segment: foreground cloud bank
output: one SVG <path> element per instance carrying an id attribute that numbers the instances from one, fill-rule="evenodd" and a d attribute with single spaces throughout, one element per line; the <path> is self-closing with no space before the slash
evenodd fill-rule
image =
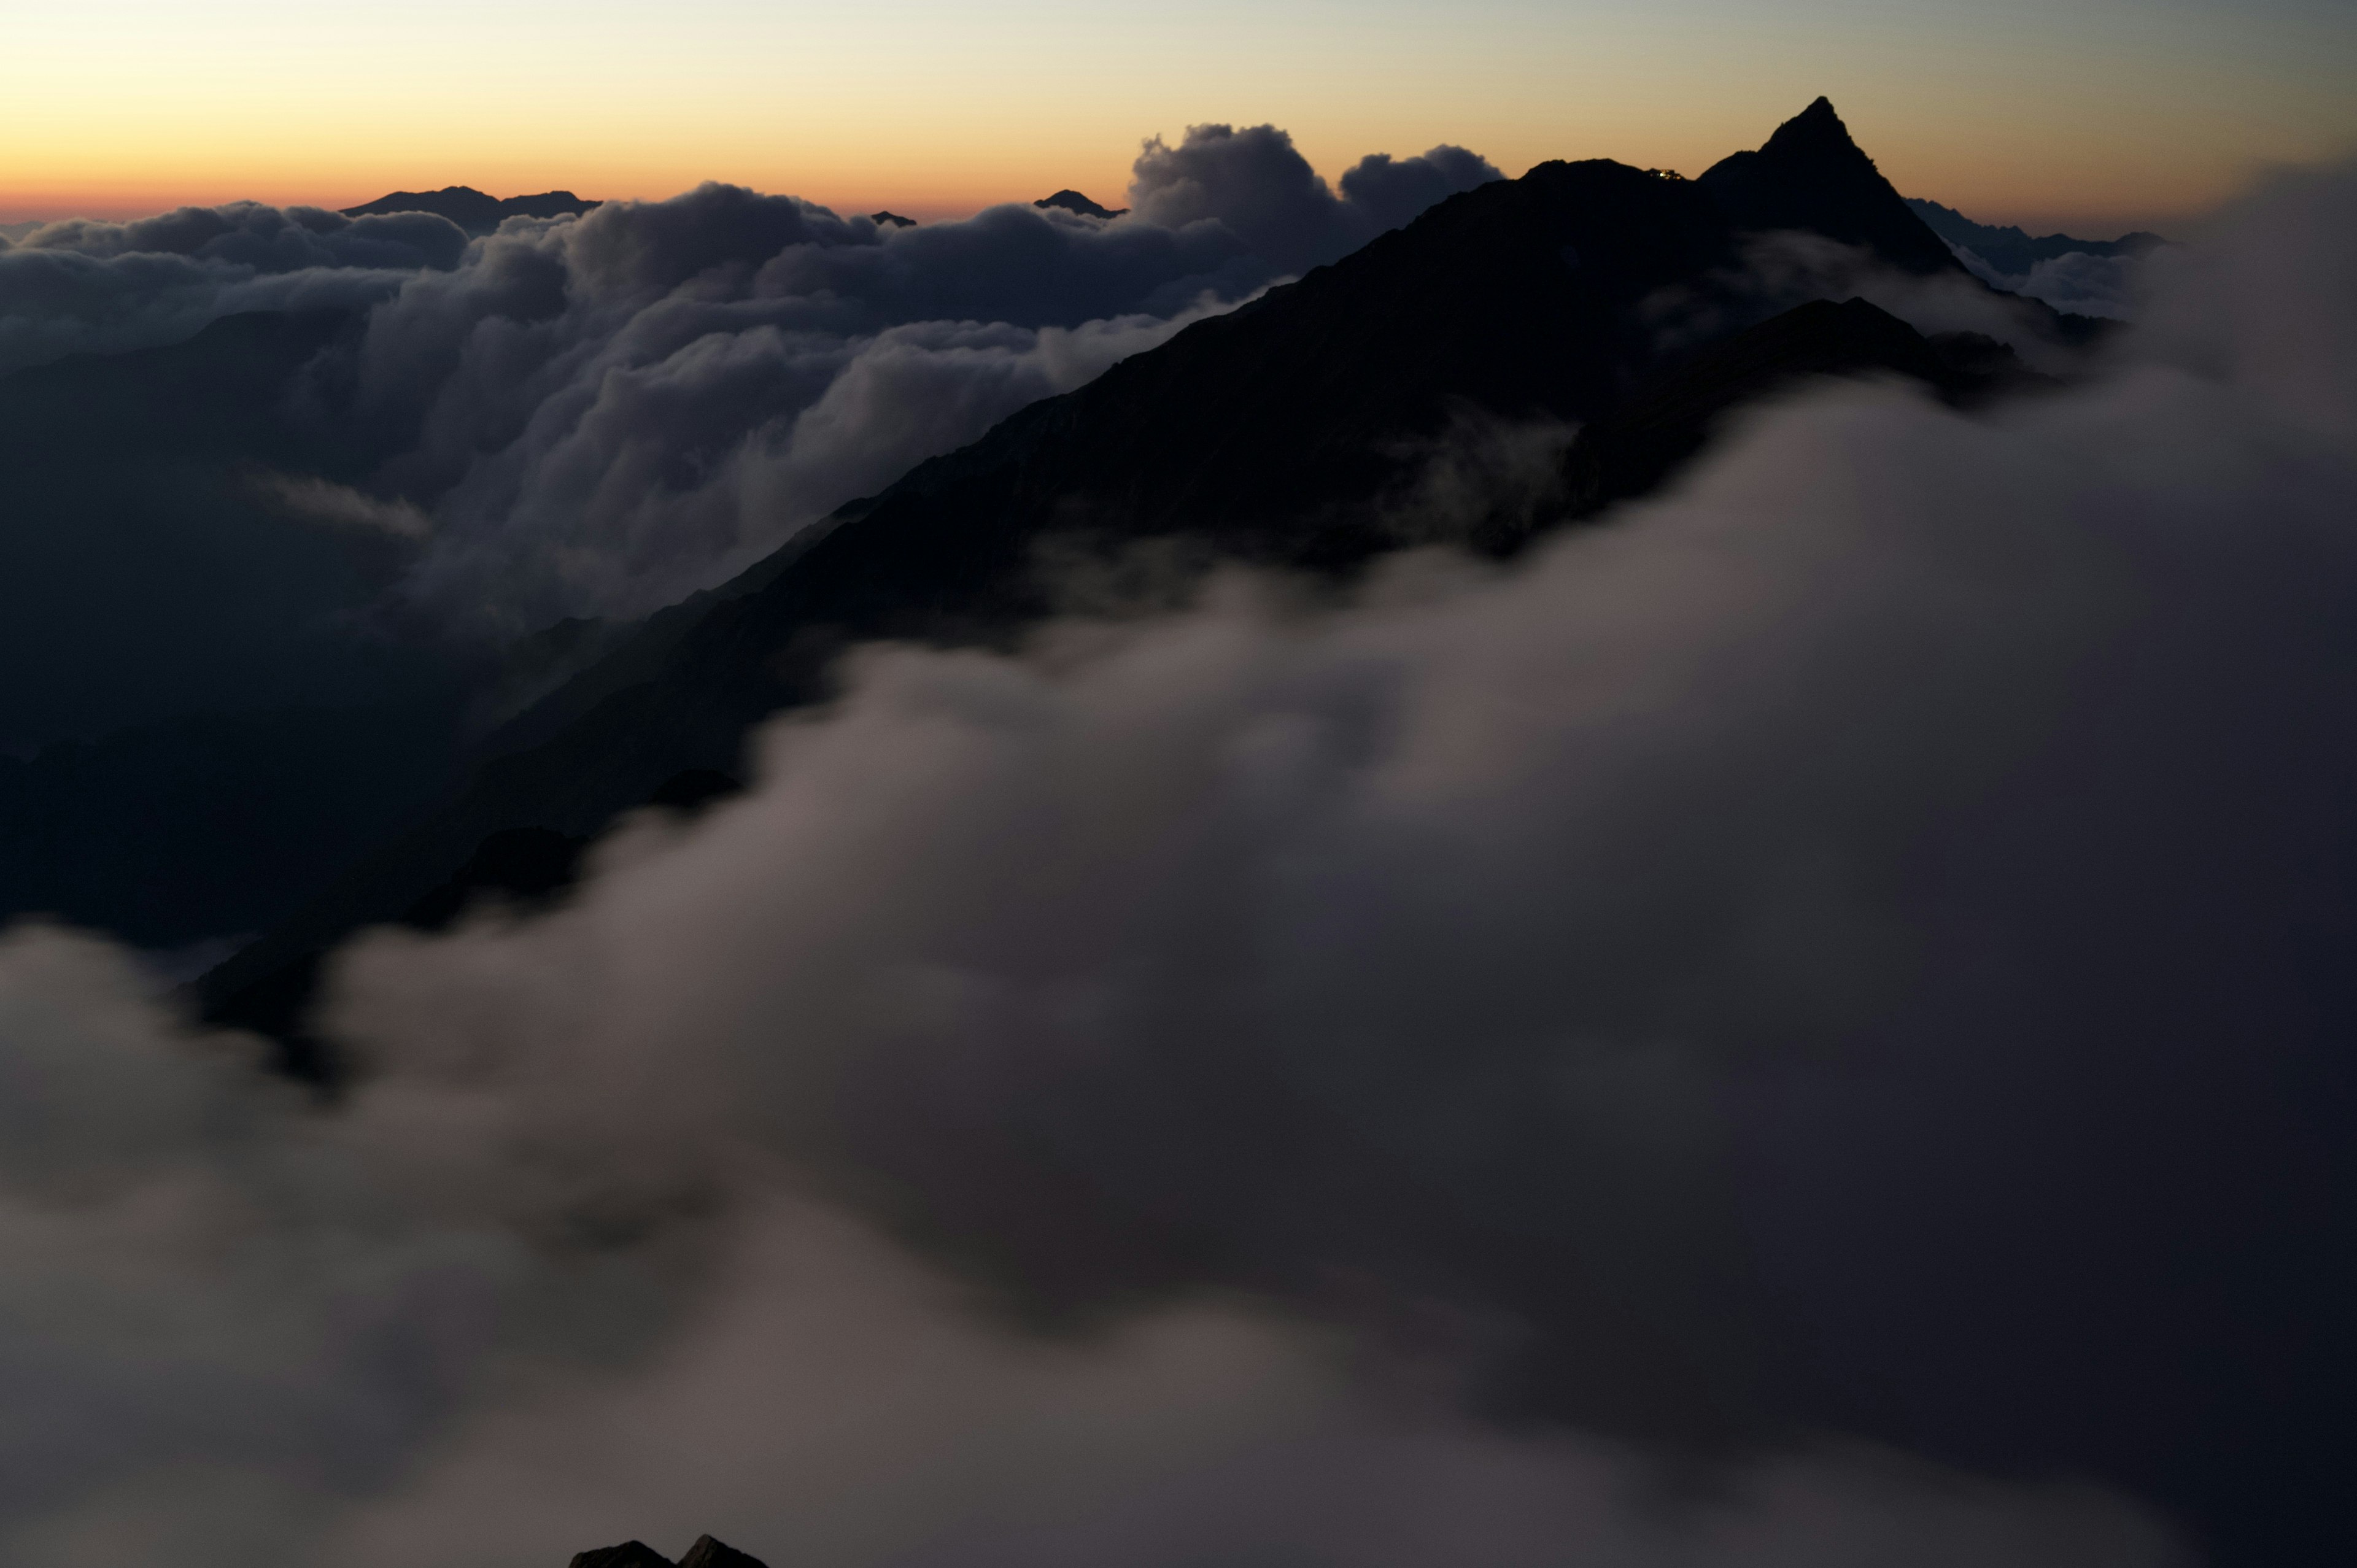
<path id="1" fill-rule="evenodd" d="M 640 822 L 569 909 L 436 940 L 374 937 L 342 961 L 330 1025 L 368 1067 L 346 1104 L 322 1112 L 258 1078 L 239 1041 L 191 1039 L 109 949 L 34 929 L 0 947 L 0 1219 L 12 1264 L 0 1286 L 0 1562 L 116 1564 L 543 1562 L 630 1534 L 674 1547 L 707 1529 L 780 1563 L 962 1564 L 1191 1561 L 2166 1563 L 2187 1552 L 2171 1513 L 2252 1561 L 2329 1561 L 2342 1534 L 2352 1114 L 2347 1064 L 2357 646 L 2346 499 L 2357 478 L 2357 182 L 2345 173 L 2273 189 L 2161 273 L 2149 318 L 2094 384 L 1970 419 L 1886 388 L 1829 392 L 1760 415 L 1679 492 L 1502 571 L 1431 556 L 1406 562 L 1340 609 L 1236 578 L 1179 617 L 1052 631 L 1028 656 L 871 651 L 834 711 L 771 728 L 757 789 L 695 824 Z M 654 241 L 565 263 L 677 274 Z M 1659 1453 L 1732 1455 L 1701 1480 L 1654 1467 Z"/>

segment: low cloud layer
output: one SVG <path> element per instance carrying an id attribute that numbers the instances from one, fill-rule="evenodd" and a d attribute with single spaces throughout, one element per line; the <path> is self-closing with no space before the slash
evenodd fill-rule
<path id="1" fill-rule="evenodd" d="M 1129 197 L 1134 214 L 1175 228 L 1207 220 L 1220 221 L 1279 269 L 1296 273 L 1339 258 L 1380 233 L 1401 225 L 1448 196 L 1504 177 L 1483 157 L 1447 144 L 1406 159 L 1371 155 L 1344 173 L 1338 197 L 1297 152 L 1288 134 L 1270 124 L 1243 129 L 1215 124 L 1189 127 L 1178 146 L 1150 139 L 1137 161 Z"/>
<path id="2" fill-rule="evenodd" d="M 2095 382 L 1970 418 L 1891 388 L 1832 389 L 1755 415 L 1678 490 L 1499 569 L 1435 553 L 1404 561 L 1341 607 L 1233 576 L 1179 615 L 1053 628 L 1022 656 L 870 650 L 834 709 L 770 728 L 753 790 L 694 824 L 649 818 L 608 843 L 576 901 L 544 918 L 365 940 L 338 962 L 328 1023 L 364 1066 L 345 1104 L 310 1108 L 253 1076 L 235 1042 L 188 1039 L 109 949 L 37 931 L 0 947 L 0 1219 L 16 1237 L 0 1324 L 7 1415 L 0 1561 L 102 1565 L 546 1562 L 631 1533 L 673 1550 L 706 1529 L 781 1563 L 940 1565 L 1135 1562 L 2155 1564 L 2185 1561 L 2189 1528 L 2253 1561 L 2330 1561 L 2343 1541 L 2352 1122 L 2348 778 L 2357 775 L 2348 497 L 2357 481 L 2357 175 L 2275 187 L 2157 275 L 2152 315 Z M 667 366 L 736 310 L 761 320 L 704 351 L 789 338 L 782 305 L 674 233 L 589 226 L 522 227 L 389 309 L 461 320 L 498 265 L 519 312 L 397 340 L 489 373 L 511 334 L 522 376 L 606 393 L 625 371 L 574 372 L 628 339 Z M 567 338 L 589 283 L 618 290 L 610 332 Z"/>
<path id="3" fill-rule="evenodd" d="M 364 311 L 366 319 L 313 364 L 285 403 L 323 471 L 282 464 L 253 494 L 292 498 L 307 518 L 333 489 L 335 515 L 396 519 L 415 556 L 391 599 L 394 620 L 461 639 L 506 639 L 569 616 L 631 618 L 725 578 L 844 502 L 881 489 L 920 459 L 966 444 L 1018 407 L 1088 381 L 1107 366 L 1498 173 L 1461 148 L 1361 161 L 1332 193 L 1279 130 L 1206 126 L 1140 156 L 1134 214 L 1110 222 L 1015 203 L 961 220 L 900 228 L 737 188 L 712 184 L 665 201 L 608 203 L 578 219 L 517 219 L 476 242 L 438 216 L 404 213 L 352 220 L 307 208 L 188 209 L 133 223 L 58 222 L 0 250 L 0 369 L 175 341 L 228 313 L 318 307 Z"/>

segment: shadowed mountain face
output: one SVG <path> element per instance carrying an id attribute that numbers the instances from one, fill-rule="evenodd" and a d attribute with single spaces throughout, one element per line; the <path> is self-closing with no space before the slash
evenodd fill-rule
<path id="1" fill-rule="evenodd" d="M 562 190 L 500 199 L 464 186 L 454 186 L 430 192 L 398 191 L 357 207 L 341 209 L 348 218 L 410 211 L 430 212 L 447 219 L 473 235 L 493 231 L 504 219 L 516 216 L 548 217 L 587 212 L 601 204 Z"/>
<path id="2" fill-rule="evenodd" d="M 2021 366 L 2009 349 L 1975 334 L 1948 334 L 1931 339 L 1863 299 L 1810 302 L 1716 344 L 1650 381 L 1609 417 L 1583 426 L 1566 456 L 1564 507 L 1568 517 L 1592 516 L 1614 502 L 1647 494 L 1698 453 L 1725 414 L 1811 377 L 1881 373 L 1920 383 L 1961 404 L 2050 382 Z"/>
<path id="3" fill-rule="evenodd" d="M 0 531 L 0 660 L 39 677 L 15 682 L 0 700 L 0 911 L 40 911 L 105 928 L 139 945 L 167 946 L 264 925 L 451 783 L 450 728 L 462 700 L 458 671 L 431 653 L 341 635 L 331 614 L 358 614 L 382 588 L 394 563 L 384 540 L 288 515 L 256 480 L 280 466 L 339 473 L 346 460 L 279 395 L 297 368 L 351 332 L 352 316 L 324 312 L 232 315 L 167 348 L 76 357 L 0 377 L 0 461 L 11 525 Z"/>
<path id="4" fill-rule="evenodd" d="M 1715 358 L 1665 353 L 1647 306 L 1671 289 L 1696 289 L 1739 269 L 1741 234 L 1756 224 L 1791 227 L 1793 212 L 1824 210 L 1893 266 L 1947 257 L 1820 102 L 1754 156 L 1773 178 L 1743 186 L 1740 221 L 1720 207 L 1721 180 L 1682 181 L 1606 161 L 1553 164 L 1458 195 L 1346 259 L 1120 363 L 1083 389 L 1029 406 L 968 448 L 924 464 L 870 502 L 856 503 L 730 584 L 658 614 L 610 655 L 514 722 L 458 799 L 356 865 L 310 906 L 208 977 L 202 993 L 222 1015 L 253 1016 L 242 996 L 359 925 L 395 918 L 456 873 L 488 836 L 525 827 L 589 836 L 684 769 L 737 770 L 746 732 L 771 712 L 824 695 L 834 656 L 852 642 L 889 637 L 948 642 L 1004 639 L 1061 606 L 1048 556 L 1115 554 L 1149 542 L 1180 562 L 1226 558 L 1320 572 L 1344 571 L 1430 532 L 1400 525 L 1419 474 L 1472 428 L 1544 432 L 1588 425 L 1551 517 L 1584 515 L 1652 486 L 1697 448 L 1724 410 L 1801 375 L 1873 370 L 1925 379 L 1951 396 L 1970 395 L 2007 368 L 1969 365 L 1872 306 L 1818 306 Z M 1452 520 L 1458 537 L 1512 549 L 1534 519 L 1488 515 Z"/>
<path id="5" fill-rule="evenodd" d="M 320 603 L 361 605 L 372 591 L 360 542 L 287 519 L 253 493 L 251 469 L 318 457 L 316 443 L 284 413 L 279 392 L 289 376 L 348 328 L 347 317 L 329 312 L 244 315 L 221 319 L 181 344 L 117 355 L 80 355 L 0 377 L 0 465 L 12 516 L 27 522 L 0 531 L 0 656 L 10 669 L 45 671 L 0 695 L 0 745 L 154 722 L 223 689 L 253 693 L 255 707 L 297 703 L 322 694 L 321 664 L 336 652 L 310 624 Z M 159 642 L 180 650 L 168 661 L 155 657 Z M 162 561 L 168 571 L 126 570 Z"/>
<path id="6" fill-rule="evenodd" d="M 2083 240 L 2059 233 L 2033 237 L 2017 226 L 1995 226 L 1974 221 L 1954 209 L 1933 201 L 1910 198 L 1906 204 L 1935 234 L 1949 242 L 1970 250 L 2002 274 L 2026 274 L 2039 263 L 2075 252 L 2103 258 L 2140 255 L 2166 242 L 2161 236 L 2146 231 L 2134 231 L 2113 241 Z"/>
<path id="7" fill-rule="evenodd" d="M 1761 149 L 1731 155 L 1704 173 L 1698 179 L 1736 228 L 1749 231 L 1801 230 L 1869 249 L 1896 266 L 1925 274 L 1958 269 L 1957 262 L 1853 142 L 1829 101 L 1821 97 L 1798 117 L 1781 126 Z"/>

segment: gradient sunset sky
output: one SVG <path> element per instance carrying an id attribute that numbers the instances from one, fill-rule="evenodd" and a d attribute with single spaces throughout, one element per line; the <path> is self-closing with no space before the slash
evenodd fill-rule
<path id="1" fill-rule="evenodd" d="M 72 214 L 118 216 L 242 198 L 344 207 L 397 188 L 466 184 L 503 195 L 564 187 L 591 197 L 661 197 L 714 177 L 835 205 L 942 217 L 1070 186 L 1117 201 L 1141 138 L 1209 121 L 1283 125 L 1329 177 L 1368 151 L 1410 154 L 1444 140 L 1473 147 L 1512 175 L 1546 157 L 1605 156 L 1695 173 L 1826 92 L 1901 191 L 1944 200 L 1980 220 L 2111 232 L 2198 210 L 2270 163 L 2313 161 L 2357 151 L 2357 4 L 2350 0 L 1209 0 L 1147 5 L 1093 0 L 869 0 L 855 5 L 770 0 L 0 0 L 0 221 Z"/>

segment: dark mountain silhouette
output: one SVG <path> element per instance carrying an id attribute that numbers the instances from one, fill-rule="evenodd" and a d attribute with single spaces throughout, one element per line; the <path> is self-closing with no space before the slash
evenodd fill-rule
<path id="1" fill-rule="evenodd" d="M 1661 481 L 1731 406 L 1799 376 L 1861 370 L 1917 376 L 1960 398 L 2009 373 L 1985 343 L 1937 347 L 1871 306 L 1813 306 L 1712 353 L 1665 356 L 1642 305 L 1671 286 L 1697 287 L 1738 266 L 1741 232 L 1784 211 L 1821 211 L 1894 264 L 1957 264 L 1873 170 L 1822 102 L 1756 154 L 1764 175 L 1737 179 L 1737 215 L 1719 202 L 1730 180 L 1684 181 L 1605 161 L 1553 164 L 1455 196 L 1349 257 L 1119 364 L 1081 390 L 1029 406 L 965 449 L 925 463 L 872 500 L 853 504 L 735 581 L 652 617 L 605 658 L 511 723 L 460 796 L 349 872 L 304 910 L 205 978 L 200 993 L 219 1017 L 251 988 L 269 984 L 358 925 L 395 918 L 458 870 L 491 835 L 525 827 L 586 837 L 684 768 L 734 769 L 748 729 L 772 712 L 824 695 L 834 653 L 859 639 L 1003 642 L 1060 605 L 1042 552 L 1114 553 L 1153 541 L 1166 552 L 1341 574 L 1403 542 L 1392 515 L 1403 486 L 1469 416 L 1577 423 L 1595 429 L 1576 446 L 1556 521 L 1592 513 Z M 1471 542 L 1501 551 L 1520 544 L 1531 519 L 1463 519 Z"/>
<path id="2" fill-rule="evenodd" d="M 909 227 L 916 226 L 916 220 L 891 212 L 888 209 L 881 209 L 869 215 L 871 220 L 880 225 L 889 225 L 895 227 Z"/>
<path id="3" fill-rule="evenodd" d="M 1914 273 L 1935 273 L 1959 267 L 1946 247 L 1909 207 L 1854 142 L 1828 100 L 1821 97 L 1782 127 L 1759 151 L 1736 153 L 1706 170 L 1697 180 L 1738 229 L 1752 231 L 1803 230 L 1871 250 L 1889 263 Z"/>
<path id="4" fill-rule="evenodd" d="M 1129 209 L 1107 209 L 1077 191 L 1068 188 L 1058 191 L 1049 197 L 1035 201 L 1034 206 L 1040 209 L 1059 209 L 1094 218 L 1110 219 L 1125 214 Z"/>
<path id="5" fill-rule="evenodd" d="M 345 216 L 355 217 L 409 211 L 425 211 L 444 217 L 471 234 L 490 233 L 507 217 L 524 216 L 544 218 L 588 211 L 602 204 L 560 190 L 500 199 L 468 187 L 454 186 L 430 192 L 397 191 L 363 205 L 341 209 Z"/>
<path id="6" fill-rule="evenodd" d="M 616 1546 L 587 1551 L 576 1554 L 569 1568 L 677 1568 L 673 1563 L 640 1541 L 633 1540 Z"/>
<path id="7" fill-rule="evenodd" d="M 700 1536 L 676 1564 L 637 1540 L 616 1546 L 580 1552 L 572 1559 L 571 1568 L 768 1568 L 760 1560 L 730 1547 L 707 1534 Z"/>
<path id="8" fill-rule="evenodd" d="M 2040 262 L 2075 252 L 2102 257 L 2142 254 L 2167 242 L 2161 236 L 2147 231 L 2133 231 L 2111 242 L 2083 240 L 2059 233 L 2032 237 L 2018 226 L 1993 226 L 1975 222 L 1954 209 L 1924 199 L 1906 199 L 1908 207 L 1943 240 L 1968 249 L 2002 274 L 2018 276 L 2027 274 Z"/>

